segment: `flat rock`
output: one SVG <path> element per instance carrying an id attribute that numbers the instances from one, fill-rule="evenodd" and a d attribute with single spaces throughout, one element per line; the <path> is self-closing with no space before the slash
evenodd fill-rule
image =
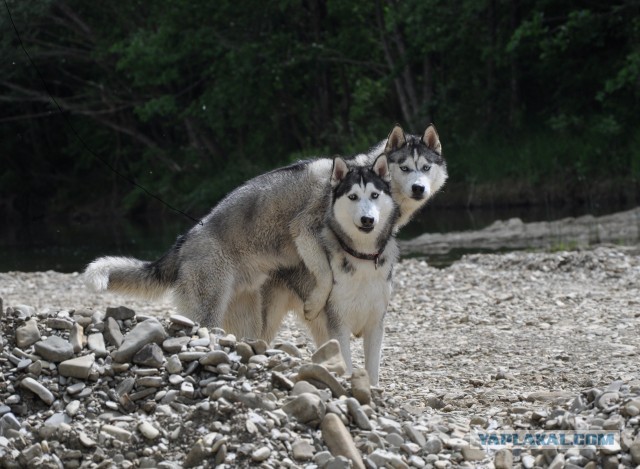
<path id="1" fill-rule="evenodd" d="M 122 344 L 117 351 L 113 352 L 112 356 L 114 360 L 121 363 L 130 362 L 134 355 L 147 344 L 152 343 L 160 343 L 166 338 L 166 333 L 161 323 L 155 319 L 148 319 L 143 322 L 138 324 L 126 335 Z"/>
<path id="2" fill-rule="evenodd" d="M 293 458 L 297 461 L 308 461 L 312 459 L 315 453 L 315 449 L 308 441 L 304 440 L 296 440 L 292 445 L 292 452 Z"/>
<path id="3" fill-rule="evenodd" d="M 34 317 L 26 322 L 16 330 L 16 343 L 19 348 L 26 348 L 32 345 L 40 340 L 41 336 L 38 327 L 38 323 Z"/>
<path id="4" fill-rule="evenodd" d="M 188 317 L 178 314 L 174 314 L 169 317 L 169 321 L 173 324 L 183 327 L 188 328 L 192 328 L 195 326 L 195 322 L 188 318 Z"/>
<path id="5" fill-rule="evenodd" d="M 342 376 L 346 371 L 346 365 L 338 341 L 333 338 L 325 343 L 314 352 L 311 358 L 313 363 L 321 365 L 331 372 L 335 372 L 338 376 Z"/>
<path id="6" fill-rule="evenodd" d="M 328 370 L 322 366 L 317 364 L 306 364 L 301 366 L 298 372 L 298 379 L 309 379 L 316 380 L 328 386 L 334 396 L 335 397 L 339 397 L 347 394 L 345 389 L 334 376 L 330 374 Z"/>
<path id="7" fill-rule="evenodd" d="M 112 318 L 118 320 L 124 320 L 133 319 L 135 316 L 135 311 L 131 309 L 124 306 L 120 306 L 116 307 L 106 307 L 105 319 Z"/>
<path id="8" fill-rule="evenodd" d="M 133 363 L 144 366 L 155 368 L 159 368 L 163 363 L 164 359 L 164 355 L 159 345 L 155 343 L 151 343 L 143 346 L 133 357 Z"/>
<path id="9" fill-rule="evenodd" d="M 281 409 L 286 413 L 294 417 L 300 422 L 312 425 L 316 425 L 320 423 L 325 415 L 326 409 L 325 404 L 319 396 L 309 393 L 303 393 L 287 403 Z"/>
<path id="10" fill-rule="evenodd" d="M 71 358 L 74 354 L 73 347 L 70 342 L 54 335 L 47 338 L 46 340 L 35 343 L 35 352 L 40 356 L 46 360 L 54 362 L 59 362 Z"/>
<path id="11" fill-rule="evenodd" d="M 90 373 L 95 360 L 95 354 L 90 354 L 79 357 L 63 361 L 58 366 L 58 372 L 63 376 L 81 379 L 87 379 Z"/>
<path id="12" fill-rule="evenodd" d="M 480 448 L 469 446 L 464 446 L 461 450 L 463 458 L 467 461 L 473 462 L 474 461 L 480 461 L 486 458 L 486 453 Z"/>
<path id="13" fill-rule="evenodd" d="M 166 352 L 171 353 L 177 353 L 182 351 L 183 347 L 186 347 L 189 343 L 191 339 L 190 337 L 171 337 L 163 341 L 162 347 Z"/>

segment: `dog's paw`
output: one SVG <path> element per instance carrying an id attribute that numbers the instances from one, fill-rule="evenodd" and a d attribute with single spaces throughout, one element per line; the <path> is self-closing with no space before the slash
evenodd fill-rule
<path id="1" fill-rule="evenodd" d="M 313 295 L 304 303 L 304 315 L 306 320 L 310 321 L 316 319 L 320 314 L 324 308 L 327 303 L 328 295 L 321 298 L 317 295 Z"/>
<path id="2" fill-rule="evenodd" d="M 306 321 L 312 321 L 316 319 L 319 315 L 321 311 L 319 310 L 313 310 L 307 309 L 305 306 L 304 311 L 304 317 Z"/>

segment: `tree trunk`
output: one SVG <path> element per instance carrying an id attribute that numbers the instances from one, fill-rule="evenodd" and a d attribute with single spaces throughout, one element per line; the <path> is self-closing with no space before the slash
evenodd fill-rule
<path id="1" fill-rule="evenodd" d="M 413 124 L 413 117 L 408 97 L 402 85 L 402 81 L 398 75 L 398 67 L 394 61 L 386 33 L 386 28 L 382 4 L 382 0 L 376 0 L 376 15 L 380 40 L 380 44 L 382 48 L 391 76 L 393 76 L 393 81 L 404 122 L 412 127 Z"/>
<path id="2" fill-rule="evenodd" d="M 520 94 L 520 79 L 519 81 L 520 72 L 518 63 L 516 53 L 512 52 L 510 56 L 510 92 L 509 115 L 509 123 L 512 129 L 519 127 L 521 114 L 520 111 L 521 107 Z M 518 0 L 510 0 L 510 28 L 512 33 L 518 28 L 519 18 L 519 5 Z"/>

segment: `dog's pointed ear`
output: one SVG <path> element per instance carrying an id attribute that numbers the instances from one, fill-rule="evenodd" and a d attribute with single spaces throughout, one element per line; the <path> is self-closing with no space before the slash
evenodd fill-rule
<path id="1" fill-rule="evenodd" d="M 405 134 L 402 128 L 397 124 L 396 124 L 388 136 L 387 143 L 385 147 L 385 152 L 387 154 L 400 148 L 406 144 L 406 139 Z"/>
<path id="2" fill-rule="evenodd" d="M 340 157 L 335 157 L 333 161 L 332 173 L 331 178 L 331 185 L 335 186 L 345 178 L 348 172 L 348 167 L 344 159 Z"/>
<path id="3" fill-rule="evenodd" d="M 387 182 L 390 182 L 390 175 L 387 157 L 383 154 L 378 156 L 373 164 L 372 169 L 380 178 Z"/>
<path id="4" fill-rule="evenodd" d="M 421 140 L 427 147 L 435 152 L 440 156 L 442 152 L 442 147 L 440 142 L 439 137 L 434 125 L 430 124 L 425 131 L 421 139 Z"/>

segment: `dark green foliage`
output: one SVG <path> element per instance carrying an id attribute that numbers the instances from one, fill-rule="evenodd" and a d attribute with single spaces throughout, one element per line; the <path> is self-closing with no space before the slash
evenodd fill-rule
<path id="1" fill-rule="evenodd" d="M 463 0 L 455 3 L 441 0 L 310 0 L 248 1 L 158 0 L 151 2 L 88 2 L 77 0 L 9 0 L 9 6 L 27 48 L 70 122 L 90 148 L 110 165 L 175 206 L 198 215 L 247 178 L 302 156 L 358 153 L 385 137 L 395 122 L 418 134 L 431 121 L 439 128 L 453 181 L 473 183 L 512 180 L 531 184 L 560 183 L 566 179 L 624 179 L 635 184 L 640 175 L 640 6 L 637 0 L 605 2 L 530 0 Z M 162 205 L 110 171 L 82 145 L 52 105 L 37 74 L 20 49 L 6 12 L 1 15 L 0 114 L 0 211 L 33 217 L 43 213 L 107 211 L 124 214 L 163 209 Z"/>

